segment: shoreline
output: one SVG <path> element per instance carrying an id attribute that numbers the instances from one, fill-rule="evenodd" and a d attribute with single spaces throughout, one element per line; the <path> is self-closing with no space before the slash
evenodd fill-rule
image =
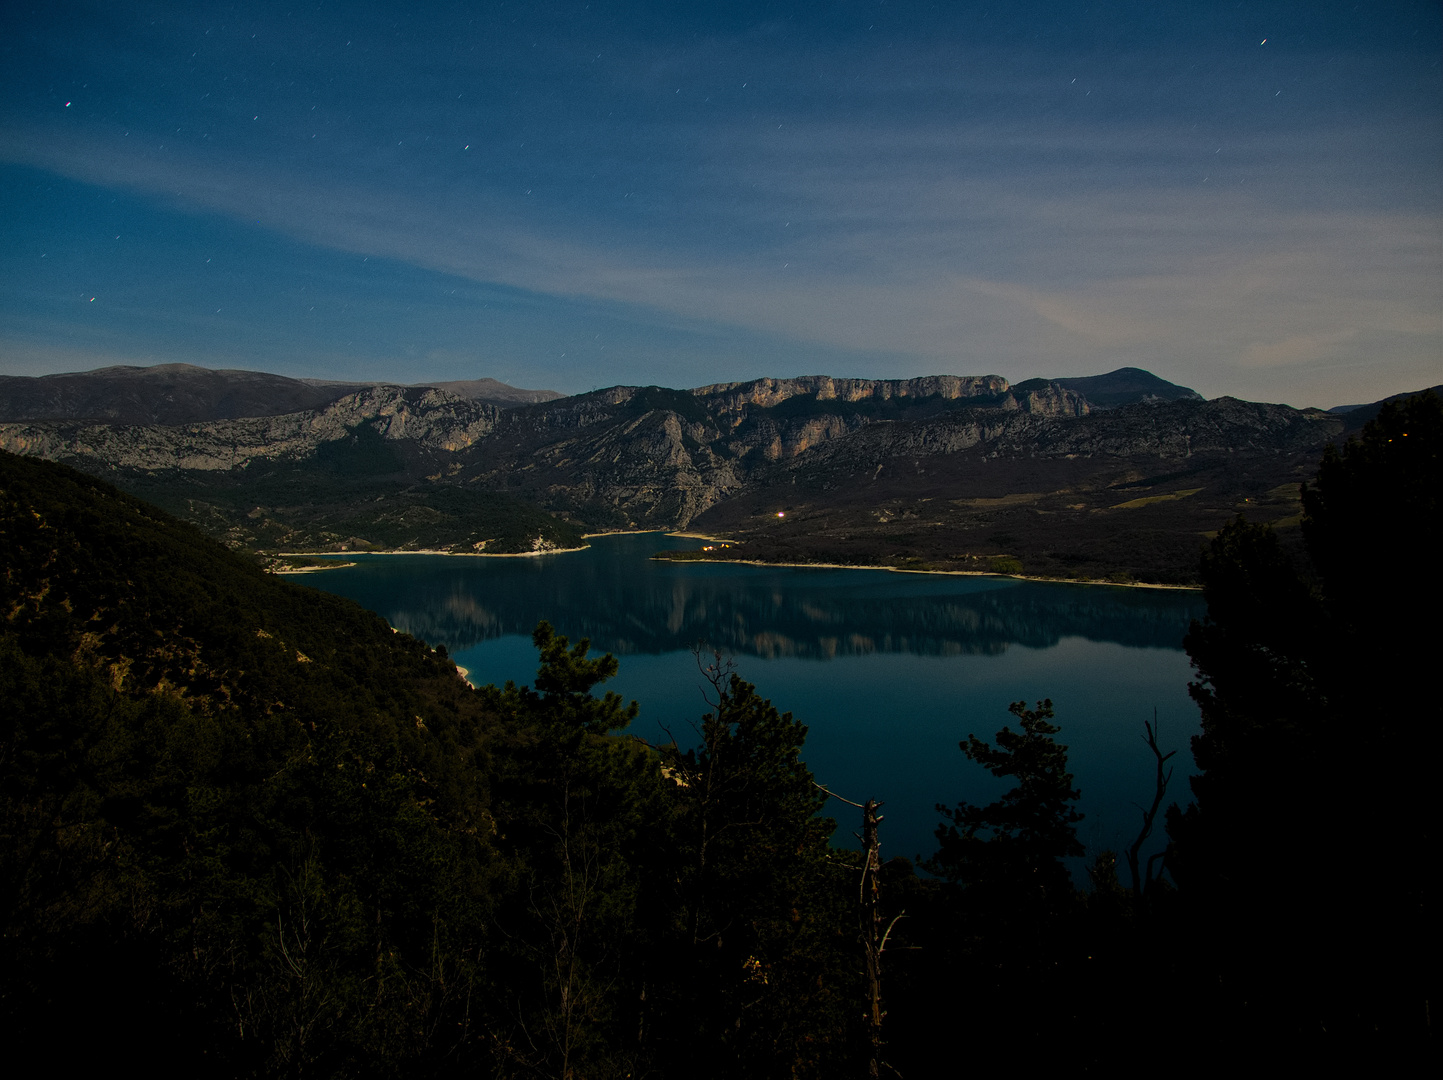
<path id="1" fill-rule="evenodd" d="M 344 567 L 355 566 L 356 562 L 340 562 L 317 566 L 291 567 L 276 569 L 269 569 L 269 572 L 280 575 L 297 575 L 320 572 Z M 307 558 L 316 557 L 307 554 Z"/>
<path id="2" fill-rule="evenodd" d="M 739 545 L 744 542 L 732 538 L 720 537 L 688 531 L 675 531 L 664 533 L 670 537 L 706 540 L 716 543 L 735 544 Z"/>
<path id="3" fill-rule="evenodd" d="M 669 530 L 661 528 L 648 529 L 614 530 L 599 532 L 591 532 L 583 534 L 583 538 L 593 538 L 611 536 L 656 534 L 669 537 L 693 539 L 732 544 L 739 544 L 743 542 L 732 538 L 720 537 L 683 530 Z"/>
<path id="4" fill-rule="evenodd" d="M 355 551 L 345 552 L 278 552 L 276 557 L 335 558 L 347 557 L 423 555 L 430 556 L 494 558 L 527 558 L 589 550 L 589 545 L 581 547 L 557 548 L 523 552 L 456 552 L 439 549 Z M 329 569 L 333 566 L 306 568 L 312 570 Z M 356 565 L 352 562 L 338 565 Z"/>
<path id="5" fill-rule="evenodd" d="M 660 553 L 648 557 L 655 561 L 682 563 L 712 563 L 798 569 L 870 570 L 909 574 L 988 577 L 1049 583 L 1200 592 L 1202 586 L 1144 582 L 1119 582 L 1100 579 L 1047 577 L 1024 574 L 1002 574 L 980 570 L 928 570 L 889 566 L 836 563 L 771 562 L 744 558 L 672 559 Z M 589 550 L 589 546 L 525 552 L 454 552 L 436 549 L 376 551 L 338 553 L 280 552 L 277 557 L 339 558 L 343 555 L 353 561 L 330 563 L 326 565 L 275 570 L 270 572 L 290 575 L 310 573 L 357 565 L 353 557 L 411 555 L 489 558 L 531 558 Z M 742 541 L 689 532 L 648 529 L 584 534 L 584 538 L 655 533 L 672 537 L 738 544 Z"/>
<path id="6" fill-rule="evenodd" d="M 1201 586 L 1140 582 L 1117 582 L 1100 579 L 1060 578 L 1021 574 L 1017 575 L 995 573 L 990 571 L 952 570 L 924 570 L 899 567 L 855 564 L 771 562 L 745 559 L 669 559 L 664 557 L 652 556 L 655 561 L 686 563 L 717 563 L 772 567 L 818 569 L 869 570 L 909 574 L 988 577 L 1047 583 L 1094 585 L 1122 588 L 1135 588 L 1201 592 Z"/>

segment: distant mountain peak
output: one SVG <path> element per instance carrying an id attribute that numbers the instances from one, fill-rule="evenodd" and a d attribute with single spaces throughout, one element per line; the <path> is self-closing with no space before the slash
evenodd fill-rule
<path id="1" fill-rule="evenodd" d="M 1169 382 L 1144 369 L 1133 367 L 1123 367 L 1101 375 L 1032 380 L 1036 382 L 1049 382 L 1081 394 L 1096 409 L 1110 409 L 1138 403 L 1157 403 L 1181 400 L 1204 400 L 1200 394 L 1190 388 Z"/>
<path id="2" fill-rule="evenodd" d="M 61 373 L 37 377 L 0 376 L 0 423 L 85 420 L 124 425 L 173 425 L 276 416 L 323 407 L 363 390 L 395 384 L 378 382 L 299 379 L 264 372 L 235 369 L 210 369 L 182 362 L 149 366 L 116 365 L 85 372 Z M 554 391 L 521 389 L 487 378 L 473 380 L 411 384 L 415 388 L 441 390 L 460 398 L 506 408 L 553 400 L 562 396 Z"/>
<path id="3" fill-rule="evenodd" d="M 414 385 L 440 389 L 465 399 L 481 401 L 506 407 L 547 402 L 567 396 L 556 391 L 543 389 L 527 389 L 515 387 L 491 378 L 482 378 L 471 380 L 428 382 Z"/>

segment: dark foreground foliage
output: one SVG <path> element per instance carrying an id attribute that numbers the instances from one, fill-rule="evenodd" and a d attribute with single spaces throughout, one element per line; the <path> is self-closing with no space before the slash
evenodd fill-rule
<path id="1" fill-rule="evenodd" d="M 1170 814 L 1174 871 L 1201 951 L 1223 986 L 1238 1030 L 1273 1033 L 1296 1053 L 1305 1048 L 1330 1056 L 1355 1050 L 1368 1056 L 1429 1038 L 1437 997 L 1436 878 L 1427 867 L 1437 849 L 1436 797 L 1441 717 L 1434 675 L 1443 589 L 1431 566 L 1442 548 L 1443 402 L 1430 392 L 1389 404 L 1343 449 L 1328 447 L 1315 482 L 1303 490 L 1305 556 L 1290 558 L 1270 529 L 1239 520 L 1218 534 L 1202 565 L 1210 617 L 1194 627 L 1186 643 L 1200 677 L 1191 689 L 1202 711 L 1202 733 L 1193 744 L 1199 769 L 1192 806 Z"/>
<path id="2" fill-rule="evenodd" d="M 1428 803 L 1438 747 L 1437 700 L 1423 679 L 1438 633 L 1412 614 L 1438 611 L 1436 578 L 1402 589 L 1377 588 L 1381 551 L 1419 567 L 1438 549 L 1439 403 L 1428 397 L 1385 410 L 1357 443 L 1329 454 L 1305 498 L 1306 564 L 1244 522 L 1220 532 L 1203 565 L 1211 616 L 1189 637 L 1203 717 L 1194 805 L 1170 815 L 1172 885 L 1132 859 L 1126 888 L 1110 852 L 1096 855 L 1085 892 L 1063 862 L 1079 854 L 1072 782 L 1049 702 L 1011 707 L 1018 727 L 960 743 L 967 759 L 1016 785 L 991 805 L 948 807 L 926 878 L 905 861 L 830 847 L 829 804 L 800 757 L 806 731 L 718 660 L 707 667 L 711 710 L 678 746 L 652 747 L 624 733 L 637 708 L 602 690 L 617 664 L 538 626 L 539 671 L 531 687 L 468 687 L 447 658 L 351 603 L 279 580 L 136 499 L 63 467 L 0 454 L 0 1022 L 10 1044 L 64 1065 L 140 1060 L 161 1071 L 226 1076 L 759 1077 L 926 1076 L 1018 1065 L 1097 1071 L 1162 1054 L 1217 1065 L 1247 1050 L 1288 1060 L 1375 1056 L 1429 1041 L 1433 887 L 1423 867 L 1436 841 Z M 1160 803 L 1166 754 L 1156 746 Z"/>
<path id="3" fill-rule="evenodd" d="M 721 677 L 697 747 L 654 749 L 621 733 L 637 709 L 596 689 L 617 667 L 539 626 L 540 669 L 533 687 L 469 688 L 449 660 L 351 603 L 279 580 L 153 508 L 63 466 L 0 455 L 0 543 L 5 551 L 0 658 L 0 1015 L 11 1041 L 44 1048 L 50 1060 L 97 1064 L 127 1058 L 215 1075 L 829 1075 L 846 1062 L 852 940 L 838 926 L 839 891 L 817 790 L 798 753 L 805 731 L 735 676 Z"/>

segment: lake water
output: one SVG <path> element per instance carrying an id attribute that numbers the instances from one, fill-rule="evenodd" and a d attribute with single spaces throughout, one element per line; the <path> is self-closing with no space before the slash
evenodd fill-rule
<path id="1" fill-rule="evenodd" d="M 589 637 L 595 651 L 617 654 L 621 673 L 608 687 L 642 705 L 631 731 L 650 741 L 694 742 L 691 727 L 707 710 L 693 647 L 721 651 L 762 695 L 809 726 L 804 758 L 821 784 L 849 799 L 884 801 L 883 856 L 928 854 L 935 849 L 936 803 L 988 802 L 1005 787 L 963 756 L 957 744 L 971 732 L 988 741 L 1011 720 L 1009 702 L 1052 698 L 1085 818 L 1077 830 L 1089 852 L 1126 849 L 1153 791 L 1154 761 L 1143 740 L 1143 722 L 1157 716 L 1164 750 L 1178 750 L 1169 800 L 1188 801 L 1189 739 L 1198 730 L 1198 711 L 1186 692 L 1192 671 L 1181 644 L 1190 622 L 1205 612 L 1200 593 L 879 571 L 661 562 L 648 558 L 657 550 L 696 547 L 698 541 L 653 534 L 595 537 L 589 550 L 530 558 L 459 558 L 395 555 L 357 557 L 357 565 L 308 575 L 304 583 L 355 599 L 405 631 L 448 650 L 475 683 L 532 682 L 538 664 L 529 633 L 542 618 L 573 639 Z M 857 812 L 833 801 L 828 810 L 839 822 L 837 843 L 850 840 Z M 1162 846 L 1160 822 L 1152 847 Z"/>

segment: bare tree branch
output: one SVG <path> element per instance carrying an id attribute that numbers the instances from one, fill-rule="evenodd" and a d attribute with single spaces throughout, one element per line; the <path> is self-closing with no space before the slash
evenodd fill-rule
<path id="1" fill-rule="evenodd" d="M 1157 717 L 1155 708 L 1153 721 L 1144 723 L 1146 734 L 1145 741 L 1156 759 L 1155 792 L 1151 807 L 1143 812 L 1142 826 L 1136 838 L 1126 852 L 1132 885 L 1134 900 L 1141 901 L 1154 880 L 1152 868 L 1156 854 L 1148 860 L 1146 878 L 1141 877 L 1139 865 L 1139 856 L 1142 847 L 1152 832 L 1155 820 L 1164 798 L 1173 772 L 1172 768 L 1164 771 L 1164 765 L 1177 751 L 1162 754 L 1157 742 Z"/>

